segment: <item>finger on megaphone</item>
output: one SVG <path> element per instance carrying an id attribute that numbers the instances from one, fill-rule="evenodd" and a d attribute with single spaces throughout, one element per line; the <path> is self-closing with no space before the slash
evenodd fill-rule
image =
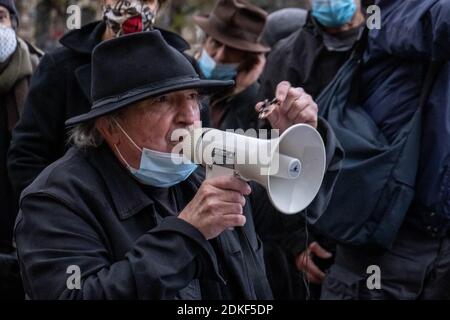
<path id="1" fill-rule="evenodd" d="M 229 203 L 235 203 L 239 204 L 243 207 L 245 206 L 246 202 L 246 200 L 244 196 L 239 192 L 231 190 L 227 190 L 222 192 L 221 192 L 219 196 L 220 201 L 226 202 Z"/>
<path id="2" fill-rule="evenodd" d="M 245 225 L 246 221 L 246 216 L 241 214 L 226 214 L 228 215 L 223 215 L 221 219 L 222 219 L 223 227 L 226 229 L 232 230 L 235 227 L 242 227 Z"/>
<path id="3" fill-rule="evenodd" d="M 219 176 L 221 177 L 217 177 L 209 179 L 208 183 L 217 188 L 224 190 L 230 190 L 238 192 L 243 195 L 249 195 L 251 192 L 251 188 L 249 184 L 243 180 L 234 176 Z"/>
<path id="4" fill-rule="evenodd" d="M 243 208 L 241 204 L 239 203 L 222 202 L 220 205 L 220 208 L 217 209 L 217 212 L 222 215 L 231 214 L 243 214 Z"/>

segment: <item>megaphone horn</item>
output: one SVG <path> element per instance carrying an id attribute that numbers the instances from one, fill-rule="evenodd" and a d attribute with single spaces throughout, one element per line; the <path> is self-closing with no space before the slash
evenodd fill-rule
<path id="1" fill-rule="evenodd" d="M 325 172 L 326 159 L 324 143 L 318 131 L 306 124 L 299 124 L 291 127 L 278 138 L 272 139 L 259 139 L 235 133 L 206 128 L 194 130 L 190 136 L 183 140 L 184 155 L 194 162 L 203 165 L 206 169 L 207 178 L 228 175 L 234 175 L 246 180 L 253 180 L 264 186 L 274 207 L 281 212 L 287 214 L 295 214 L 305 209 L 313 200 L 319 191 Z"/>

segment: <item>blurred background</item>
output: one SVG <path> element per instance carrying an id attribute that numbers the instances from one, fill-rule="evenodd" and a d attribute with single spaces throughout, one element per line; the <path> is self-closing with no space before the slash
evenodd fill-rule
<path id="1" fill-rule="evenodd" d="M 82 13 L 82 25 L 101 18 L 101 8 L 99 0 L 15 0 L 21 15 L 20 35 L 40 48 L 45 51 L 51 50 L 58 46 L 58 41 L 61 36 L 68 31 L 66 25 L 66 21 L 68 14 L 66 13 L 68 6 L 75 4 L 80 6 Z M 196 43 L 197 30 L 192 21 L 192 16 L 201 13 L 209 13 L 216 1 L 212 0 L 169 0 L 165 7 L 163 12 L 159 15 L 158 26 L 174 31 L 180 34 L 192 44 Z M 251 2 L 261 7 L 270 13 L 281 8 L 291 7 L 308 8 L 308 0 L 251 0 Z"/>

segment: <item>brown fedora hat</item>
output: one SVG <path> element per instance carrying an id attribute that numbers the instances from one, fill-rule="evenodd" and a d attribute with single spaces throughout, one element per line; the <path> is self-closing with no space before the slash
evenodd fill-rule
<path id="1" fill-rule="evenodd" d="M 208 15 L 194 17 L 195 22 L 209 35 L 215 39 L 230 47 L 250 52 L 261 53 L 270 51 L 270 48 L 262 43 L 262 34 L 267 18 L 267 13 L 262 9 L 244 0 L 219 0 L 212 12 Z"/>

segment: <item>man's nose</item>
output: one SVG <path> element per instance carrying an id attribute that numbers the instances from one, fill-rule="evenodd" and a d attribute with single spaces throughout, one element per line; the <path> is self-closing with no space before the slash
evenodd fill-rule
<path id="1" fill-rule="evenodd" d="M 197 104 L 198 103 L 191 100 L 184 99 L 181 103 L 180 107 L 179 107 L 176 119 L 176 122 L 180 124 L 187 125 L 187 126 L 192 125 L 197 121 L 198 121 L 199 114 L 198 109 L 199 111 L 199 108 Z"/>

